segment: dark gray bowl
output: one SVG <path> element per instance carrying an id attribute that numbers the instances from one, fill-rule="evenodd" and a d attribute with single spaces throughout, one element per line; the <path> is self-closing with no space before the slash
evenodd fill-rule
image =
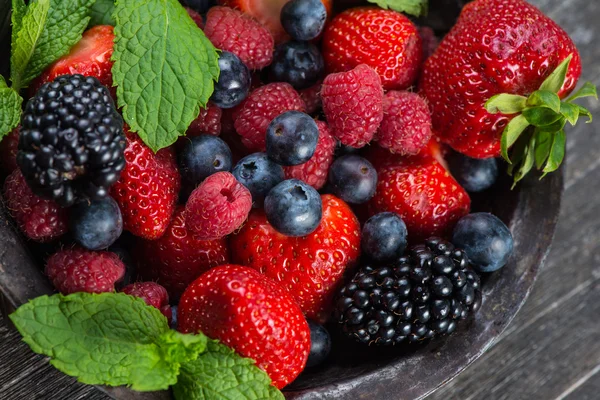
<path id="1" fill-rule="evenodd" d="M 533 176 L 521 183 L 517 190 L 511 191 L 509 177 L 503 177 L 493 189 L 473 197 L 473 209 L 479 211 L 489 211 L 497 215 L 508 224 L 515 238 L 515 250 L 511 262 L 504 269 L 483 278 L 483 304 L 477 315 L 459 326 L 457 332 L 450 336 L 419 347 L 399 347 L 387 349 L 364 348 L 334 336 L 334 347 L 329 362 L 316 369 L 308 370 L 284 391 L 288 399 L 420 399 L 449 381 L 485 352 L 496 341 L 526 300 L 539 270 L 549 250 L 558 217 L 563 185 L 563 169 L 540 181 Z M 45 248 L 27 243 L 17 231 L 3 206 L 0 210 L 0 288 L 4 313 L 8 312 L 31 298 L 54 291 L 41 270 Z M 446 29 L 458 14 L 457 4 L 465 2 L 452 0 L 432 0 L 431 24 L 439 30 Z M 118 399 L 170 399 L 168 392 L 136 394 L 124 388 L 100 388 Z M 9 0 L 0 0 L 0 50 L 7 55 L 8 19 L 3 17 L 10 6 Z M 6 72 L 8 57 L 1 57 L 0 71 Z"/>

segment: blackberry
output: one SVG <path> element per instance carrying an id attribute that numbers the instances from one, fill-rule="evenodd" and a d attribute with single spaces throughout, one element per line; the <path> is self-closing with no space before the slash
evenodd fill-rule
<path id="1" fill-rule="evenodd" d="M 126 141 L 123 129 L 123 120 L 116 108 L 109 92 L 96 78 L 79 75 L 63 75 L 48 83 L 44 84 L 26 104 L 21 123 L 22 125 L 17 162 L 33 192 L 41 197 L 52 199 L 63 206 L 70 206 L 79 198 L 98 199 L 107 196 L 109 187 L 117 181 L 125 164 L 124 152 Z"/>
<path id="2" fill-rule="evenodd" d="M 480 277 L 470 268 L 467 256 L 463 250 L 457 249 L 450 243 L 438 238 L 430 238 L 424 244 L 416 245 L 394 263 L 381 266 L 364 265 L 351 281 L 342 288 L 337 299 L 335 317 L 345 335 L 363 344 L 384 346 L 397 344 L 406 341 L 413 343 L 452 333 L 456 328 L 459 321 L 467 318 L 470 312 L 476 312 L 481 304 Z"/>

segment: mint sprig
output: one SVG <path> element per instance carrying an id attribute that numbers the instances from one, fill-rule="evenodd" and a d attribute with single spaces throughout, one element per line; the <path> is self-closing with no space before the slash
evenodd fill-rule
<path id="1" fill-rule="evenodd" d="M 428 0 L 367 0 L 370 2 L 376 4 L 380 7 L 384 9 L 391 9 L 398 12 L 402 12 L 418 17 L 427 15 L 428 9 Z"/>
<path id="2" fill-rule="evenodd" d="M 116 22 L 113 15 L 115 9 L 115 5 L 114 0 L 96 0 L 92 6 L 90 12 L 90 18 L 89 25 L 90 27 L 98 25 L 110 25 L 114 26 Z"/>
<path id="3" fill-rule="evenodd" d="M 587 82 L 574 94 L 565 100 L 561 100 L 558 94 L 564 84 L 569 66 L 573 56 L 570 55 L 549 75 L 539 88 L 527 97 L 513 94 L 501 94 L 491 97 L 485 104 L 486 110 L 493 115 L 499 113 L 512 116 L 511 120 L 504 129 L 501 139 L 501 155 L 509 164 L 508 173 L 513 176 L 515 185 L 521 180 L 535 167 L 543 172 L 542 178 L 548 174 L 557 170 L 564 159 L 565 153 L 566 137 L 564 129 L 567 123 L 575 126 L 581 116 L 587 117 L 589 124 L 592 120 L 591 112 L 573 101 L 585 97 L 593 97 L 598 99 L 597 90 L 593 84 Z"/>
<path id="4" fill-rule="evenodd" d="M 113 76 L 117 89 L 118 105 L 123 108 L 123 115 L 131 130 L 138 133 L 141 139 L 155 152 L 174 143 L 179 136 L 183 136 L 191 123 L 198 115 L 201 107 L 205 107 L 219 75 L 218 52 L 192 20 L 177 0 L 117 0 L 115 14 L 116 19 Z"/>
<path id="5" fill-rule="evenodd" d="M 8 87 L 3 77 L 0 75 L 0 134 L 4 134 L 10 132 L 19 124 L 21 112 L 22 97 L 15 91 Z"/>

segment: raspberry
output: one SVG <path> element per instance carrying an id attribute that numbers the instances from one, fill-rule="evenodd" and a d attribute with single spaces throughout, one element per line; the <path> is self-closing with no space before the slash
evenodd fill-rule
<path id="1" fill-rule="evenodd" d="M 125 266 L 116 254 L 108 251 L 95 252 L 77 248 L 58 251 L 48 259 L 45 272 L 57 290 L 66 295 L 77 292 L 99 293 L 106 292 L 111 292 L 115 290 L 114 285 L 125 275 Z"/>
<path id="2" fill-rule="evenodd" d="M 336 146 L 336 141 L 325 122 L 321 121 L 316 121 L 319 131 L 319 137 L 316 150 L 311 159 L 307 162 L 296 166 L 284 167 L 285 177 L 287 179 L 295 178 L 303 181 L 310 185 L 317 190 L 321 189 L 327 181 L 328 172 L 329 168 L 333 161 L 334 153 Z"/>
<path id="3" fill-rule="evenodd" d="M 333 134 L 345 145 L 357 148 L 363 147 L 371 141 L 383 117 L 383 91 L 379 75 L 369 66 L 362 64 L 350 71 L 332 74 L 325 78 L 321 91 L 324 112 Z"/>
<path id="4" fill-rule="evenodd" d="M 202 17 L 199 13 L 192 9 L 188 7 L 185 7 L 186 10 L 188 14 L 200 29 L 204 29 L 204 21 Z"/>
<path id="5" fill-rule="evenodd" d="M 244 103 L 236 119 L 234 125 L 236 131 L 242 138 L 242 143 L 249 149 L 260 151 L 265 151 L 265 140 L 267 128 L 270 122 L 276 117 L 284 112 L 294 110 L 304 112 L 305 108 L 304 102 L 300 96 L 293 88 L 290 84 L 278 82 L 265 85 L 252 91 Z"/>
<path id="6" fill-rule="evenodd" d="M 16 161 L 16 157 L 18 150 L 18 146 L 20 134 L 20 126 L 11 131 L 8 135 L 1 139 L 0 146 L 0 164 L 5 173 L 9 173 L 13 172 L 18 166 Z"/>
<path id="7" fill-rule="evenodd" d="M 421 97 L 414 93 L 402 91 L 389 91 L 384 97 L 384 116 L 378 131 L 374 137 L 381 147 L 389 149 L 393 153 L 397 153 L 401 155 L 416 155 L 428 142 L 432 136 L 432 125 L 430 112 L 426 101 Z"/>
<path id="8" fill-rule="evenodd" d="M 250 70 L 256 70 L 261 69 L 267 66 L 271 63 L 273 56 L 274 41 L 272 36 L 266 28 L 253 18 L 236 10 L 227 7 L 217 6 L 211 8 L 207 14 L 204 32 L 213 45 L 219 49 L 231 52 L 238 56 L 247 66 Z"/>
<path id="9" fill-rule="evenodd" d="M 172 313 L 169 303 L 169 297 L 166 289 L 162 286 L 154 282 L 137 282 L 127 286 L 122 289 L 122 292 L 129 295 L 141 298 L 147 304 L 160 310 L 171 323 Z"/>
<path id="10" fill-rule="evenodd" d="M 199 115 L 191 124 L 186 132 L 186 136 L 197 136 L 201 134 L 208 134 L 218 136 L 221 132 L 221 124 L 222 110 L 212 103 L 208 103 L 206 108 L 200 109 Z"/>
<path id="11" fill-rule="evenodd" d="M 252 207 L 252 197 L 248 189 L 238 182 L 230 172 L 219 172 L 210 176 L 192 192 L 186 205 L 186 223 L 189 229 L 193 231 L 199 239 L 208 240 L 224 237 L 239 228 L 246 219 Z"/>
<path id="12" fill-rule="evenodd" d="M 425 60 L 431 56 L 435 51 L 439 44 L 439 40 L 432 28 L 426 26 L 418 27 L 418 31 L 421 38 L 422 43 L 423 55 L 423 60 Z"/>
<path id="13" fill-rule="evenodd" d="M 321 107 L 321 100 L 320 93 L 322 85 L 322 82 L 318 82 L 318 83 L 306 89 L 300 90 L 299 93 L 304 102 L 306 106 L 306 113 L 313 114 L 317 112 Z"/>
<path id="14" fill-rule="evenodd" d="M 7 179 L 4 184 L 5 205 L 17 223 L 19 227 L 27 237 L 33 240 L 41 242 L 47 242 L 59 237 L 68 231 L 68 218 L 66 210 L 58 206 L 54 201 L 43 199 L 35 195 L 26 183 L 25 179 L 19 169 L 15 169 Z"/>

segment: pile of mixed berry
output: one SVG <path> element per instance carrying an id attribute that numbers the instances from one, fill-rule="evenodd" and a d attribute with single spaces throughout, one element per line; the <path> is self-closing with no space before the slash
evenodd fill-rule
<path id="1" fill-rule="evenodd" d="M 200 331 L 258 362 L 279 389 L 293 381 L 305 368 L 327 362 L 332 329 L 364 345 L 379 346 L 422 342 L 451 333 L 483 303 L 479 274 L 493 272 L 506 265 L 514 247 L 511 232 L 500 219 L 488 213 L 470 213 L 470 193 L 487 191 L 494 184 L 511 148 L 511 171 L 518 181 L 535 166 L 549 173 L 558 157 L 556 142 L 575 106 L 564 99 L 573 90 L 582 71 L 578 52 L 566 33 L 534 7 L 521 0 L 478 0 L 466 6 L 457 24 L 443 40 L 402 13 L 373 6 L 349 9 L 330 0 L 222 0 L 186 1 L 189 15 L 219 51 L 219 75 L 210 101 L 176 143 L 155 153 L 124 123 L 113 86 L 113 26 L 92 26 L 74 48 L 33 81 L 19 127 L 1 142 L 1 163 L 9 175 L 4 184 L 4 203 L 24 235 L 31 240 L 56 244 L 45 262 L 45 273 L 60 293 L 121 291 L 141 298 L 162 311 L 175 329 L 185 333 Z M 489 100 L 503 93 L 509 94 L 492 104 Z"/>

